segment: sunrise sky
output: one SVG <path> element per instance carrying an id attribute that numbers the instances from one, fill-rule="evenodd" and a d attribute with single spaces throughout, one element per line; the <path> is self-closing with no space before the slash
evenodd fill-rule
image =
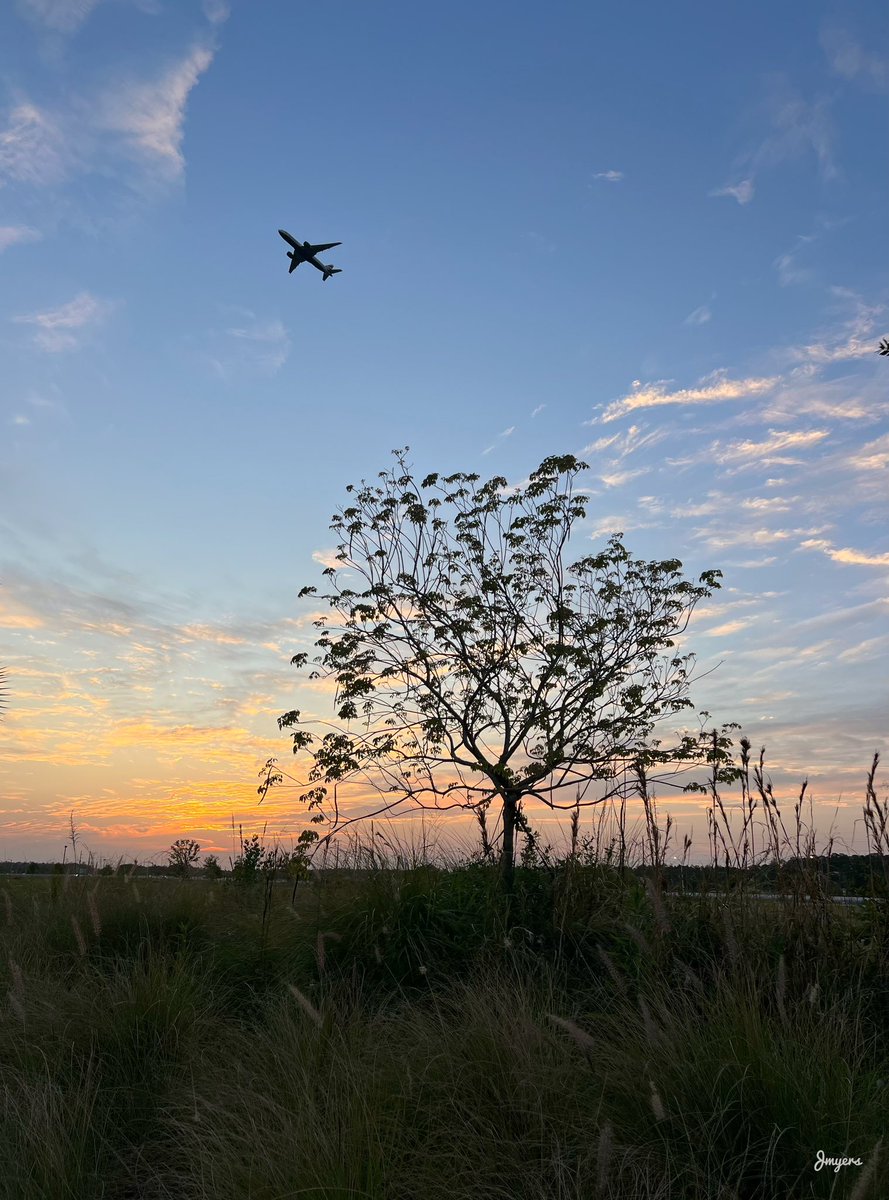
<path id="1" fill-rule="evenodd" d="M 275 721 L 288 708 L 332 718 L 331 689 L 304 683 L 289 658 L 312 645 L 318 603 L 296 597 L 336 552 L 329 522 L 352 484 L 393 466 L 392 448 L 408 445 L 416 473 L 470 471 L 520 484 L 547 454 L 574 453 L 587 463 L 588 517 L 571 540 L 580 558 L 616 529 L 636 556 L 681 558 L 689 575 L 721 568 L 724 589 L 698 611 L 687 640 L 702 677 L 691 699 L 766 747 L 776 794 L 790 803 L 807 775 L 819 826 L 863 850 L 860 808 L 872 752 L 887 749 L 889 362 L 874 352 L 888 328 L 886 115 L 889 57 L 877 53 L 882 3 L 670 5 L 500 2 L 299 4 L 280 0 L 13 0 L 0 7 L 0 660 L 8 668 L 8 703 L 0 724 L 0 859 L 60 859 L 70 811 L 95 856 L 150 859 L 181 835 L 227 857 L 232 821 L 293 837 L 308 821 L 287 789 L 257 807 L 258 770 L 274 754 L 293 772 L 289 739 Z M 280 226 L 309 241 L 344 243 L 321 257 L 344 269 L 326 284 L 310 265 L 289 276 Z M 696 854 L 707 852 L 702 799 L 663 797 L 680 834 L 693 830 Z"/>

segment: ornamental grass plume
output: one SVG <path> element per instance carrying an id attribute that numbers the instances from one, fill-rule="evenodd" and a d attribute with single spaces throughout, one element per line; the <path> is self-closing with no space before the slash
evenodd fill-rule
<path id="1" fill-rule="evenodd" d="M 596 1047 L 596 1042 L 591 1036 L 571 1020 L 549 1013 L 547 1018 L 556 1025 L 565 1030 L 578 1046 L 587 1051 L 593 1051 Z"/>
<path id="2" fill-rule="evenodd" d="M 865 1200 L 870 1187 L 870 1182 L 875 1171 L 880 1154 L 883 1139 L 881 1138 L 877 1142 L 867 1162 L 862 1170 L 850 1195 L 849 1200 Z"/>
<path id="3" fill-rule="evenodd" d="M 312 1020 L 320 1029 L 323 1025 L 323 1018 L 320 1012 L 302 992 L 293 984 L 288 984 L 288 988 L 302 1008 Z"/>
<path id="4" fill-rule="evenodd" d="M 79 952 L 81 956 L 85 956 L 87 952 L 86 944 L 79 922 L 72 913 L 70 919 L 77 943 Z"/>

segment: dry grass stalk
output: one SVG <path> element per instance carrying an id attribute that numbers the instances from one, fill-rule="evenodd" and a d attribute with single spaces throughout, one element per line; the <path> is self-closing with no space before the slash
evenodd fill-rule
<path id="1" fill-rule="evenodd" d="M 597 1148 L 597 1167 L 596 1184 L 599 1191 L 604 1191 L 607 1181 L 609 1167 L 613 1151 L 613 1129 L 609 1121 L 605 1121 L 600 1130 Z"/>
<path id="2" fill-rule="evenodd" d="M 95 888 L 88 896 L 88 904 L 91 922 L 94 933 L 97 939 L 101 936 L 101 921 L 95 897 Z"/>
<path id="3" fill-rule="evenodd" d="M 869 1190 L 871 1180 L 875 1171 L 880 1154 L 883 1139 L 879 1138 L 875 1145 L 872 1153 L 862 1170 L 850 1195 L 849 1200 L 864 1200 Z"/>
<path id="4" fill-rule="evenodd" d="M 782 1019 L 786 1020 L 785 998 L 786 990 L 786 964 L 783 952 L 779 957 L 776 974 L 776 998 L 778 1009 Z"/>
<path id="5" fill-rule="evenodd" d="M 637 929 L 628 922 L 624 922 L 623 927 L 643 952 L 649 959 L 653 957 L 650 944 L 641 931 Z"/>
<path id="6" fill-rule="evenodd" d="M 288 988 L 299 1004 L 307 1014 L 320 1029 L 323 1025 L 323 1018 L 320 1012 L 302 992 L 294 984 L 288 984 Z"/>
<path id="7" fill-rule="evenodd" d="M 659 1039 L 659 1032 L 646 1002 L 640 994 L 637 1000 L 642 1017 L 647 1039 L 650 1045 L 654 1046 Z"/>
<path id="8" fill-rule="evenodd" d="M 732 921 L 728 908 L 723 909 L 723 922 L 725 942 L 729 957 L 732 966 L 737 969 L 740 957 L 737 941 L 735 937 Z"/>
<path id="9" fill-rule="evenodd" d="M 592 1051 L 596 1048 L 596 1044 L 595 1040 L 575 1023 L 568 1019 L 560 1017 L 554 1014 L 547 1014 L 549 1020 L 567 1032 L 579 1047 L 588 1051 Z"/>
<path id="10" fill-rule="evenodd" d="M 72 926 L 81 956 L 85 956 L 87 952 L 86 943 L 81 929 L 76 917 L 72 914 L 70 918 Z"/>
<path id="11" fill-rule="evenodd" d="M 10 956 L 9 961 L 10 972 L 12 976 L 14 989 L 18 994 L 23 994 L 24 990 L 24 980 L 21 968 L 17 962 Z"/>
<path id="12" fill-rule="evenodd" d="M 25 1011 L 20 999 L 11 988 L 8 993 L 8 997 L 10 1005 L 16 1015 L 24 1024 L 26 1020 L 26 1016 Z"/>
<path id="13" fill-rule="evenodd" d="M 319 931 L 317 936 L 316 947 L 316 955 L 320 974 L 325 971 L 326 964 L 325 939 L 342 940 L 341 935 L 335 932 L 327 932 Z"/>
<path id="14" fill-rule="evenodd" d="M 666 1120 L 666 1112 L 662 1100 L 652 1079 L 649 1079 L 650 1093 L 650 1100 L 653 1113 L 657 1122 Z"/>
<path id="15" fill-rule="evenodd" d="M 626 991 L 626 981 L 603 946 L 596 946 L 597 953 L 604 964 L 616 986 L 622 991 Z"/>
<path id="16" fill-rule="evenodd" d="M 703 984 L 700 978 L 694 970 L 686 964 L 683 964 L 684 973 L 686 982 L 699 997 L 703 997 L 705 989 Z"/>
<path id="17" fill-rule="evenodd" d="M 671 926 L 659 887 L 651 878 L 645 877 L 645 885 L 653 906 L 657 928 L 662 935 L 670 932 Z"/>
<path id="18" fill-rule="evenodd" d="M 11 1007 L 24 1025 L 26 1018 L 24 1007 L 22 1002 L 24 997 L 24 978 L 20 967 L 10 955 L 9 960 L 10 971 L 14 985 L 8 990 L 8 998 Z"/>

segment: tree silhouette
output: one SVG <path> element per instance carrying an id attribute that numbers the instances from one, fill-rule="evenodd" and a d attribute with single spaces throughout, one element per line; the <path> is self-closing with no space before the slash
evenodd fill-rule
<path id="1" fill-rule="evenodd" d="M 507 892 L 512 888 L 515 829 L 526 829 L 521 801 L 532 796 L 554 809 L 575 807 L 595 780 L 605 789 L 590 805 L 652 784 L 656 765 L 701 759 L 699 740 L 685 736 L 668 748 L 650 738 L 656 722 L 690 705 L 688 668 L 694 656 L 669 653 L 698 601 L 718 587 L 719 570 L 703 573 L 697 586 L 681 578 L 679 560 L 644 562 L 631 557 L 616 533 L 603 550 L 565 567 L 562 559 L 574 520 L 585 516 L 585 500 L 572 494 L 572 478 L 587 466 L 570 455 L 547 457 L 524 487 L 506 496 L 507 480 L 498 476 L 471 493 L 478 474 L 428 475 L 419 487 L 439 492 L 424 500 L 404 461 L 408 448 L 394 451 L 399 471 L 380 472 L 383 487 L 361 486 L 354 504 L 334 516 L 331 528 L 346 538 L 325 575 L 358 574 L 370 585 L 361 593 L 345 588 L 325 597 L 344 623 L 328 630 L 326 615 L 313 623 L 325 631 L 315 644 L 324 652 L 313 660 L 336 678 L 337 716 L 350 727 L 327 733 L 315 748 L 302 799 L 329 828 L 323 842 L 356 819 L 341 816 L 336 786 L 345 780 L 371 782 L 378 791 L 401 794 L 366 817 L 393 810 L 406 801 L 437 810 L 460 808 L 483 812 L 498 797 L 502 810 L 501 868 Z M 292 735 L 294 755 L 319 740 L 298 728 Z M 261 797 L 283 777 L 268 760 Z M 281 729 L 304 725 L 295 709 L 277 720 Z M 443 503 L 456 509 L 452 530 L 438 513 Z M 331 808 L 325 809 L 328 783 L 335 785 Z M 365 729 L 352 733 L 361 706 Z M 309 655 L 300 652 L 291 664 L 304 667 Z M 300 597 L 316 593 L 315 587 L 303 587 Z"/>
<path id="2" fill-rule="evenodd" d="M 196 862 L 200 852 L 200 845 L 193 839 L 179 838 L 172 844 L 168 853 L 168 862 L 170 867 L 180 875 L 187 876 L 191 865 Z"/>

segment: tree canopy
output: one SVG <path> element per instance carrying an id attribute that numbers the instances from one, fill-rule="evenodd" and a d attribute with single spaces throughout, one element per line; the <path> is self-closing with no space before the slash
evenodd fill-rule
<path id="1" fill-rule="evenodd" d="M 281 715 L 278 728 L 292 729 L 293 752 L 310 751 L 312 762 L 301 798 L 332 834 L 350 822 L 340 812 L 336 787 L 345 780 L 370 783 L 388 798 L 373 815 L 409 802 L 433 809 L 486 808 L 496 797 L 502 804 L 502 866 L 511 878 L 515 830 L 523 799 L 531 796 L 554 809 L 598 802 L 652 776 L 655 766 L 700 757 L 699 739 L 682 735 L 670 746 L 651 737 L 656 724 L 689 706 L 691 654 L 678 655 L 673 648 L 697 603 L 719 586 L 720 571 L 706 571 L 696 585 L 683 578 L 679 560 L 644 561 L 633 558 L 615 533 L 603 548 L 568 565 L 563 560 L 573 524 L 587 515 L 585 497 L 573 492 L 573 480 L 587 466 L 570 455 L 547 457 L 522 487 L 511 488 L 498 476 L 474 490 L 478 474 L 427 475 L 418 487 L 405 460 L 407 448 L 394 451 L 398 469 L 379 473 L 380 485 L 347 485 L 355 500 L 334 515 L 331 526 L 342 538 L 336 557 L 341 566 L 324 569 L 336 590 L 324 597 L 342 620 L 331 628 L 325 615 L 313 622 L 322 631 L 310 679 L 334 676 L 337 727 L 320 738 L 305 730 L 299 709 Z M 283 779 L 269 760 L 261 795 Z M 367 585 L 360 591 L 338 584 L 357 576 Z M 290 662 L 304 668 L 310 656 L 298 652 Z M 586 791 L 598 780 L 600 794 L 586 801 Z M 298 596 L 317 594 L 309 585 Z"/>

